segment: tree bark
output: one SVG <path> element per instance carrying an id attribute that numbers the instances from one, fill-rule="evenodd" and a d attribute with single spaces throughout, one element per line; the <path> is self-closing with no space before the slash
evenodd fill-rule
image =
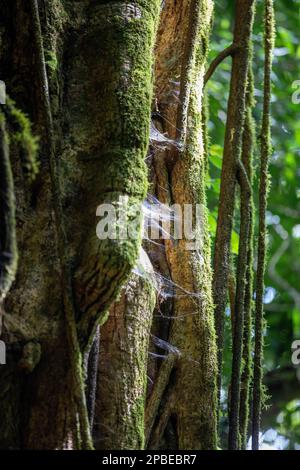
<path id="1" fill-rule="evenodd" d="M 72 286 L 74 312 L 73 325 L 82 353 L 89 348 L 98 324 L 105 321 L 109 307 L 134 266 L 140 247 L 140 238 L 127 240 L 121 243 L 111 240 L 99 240 L 96 236 L 96 207 L 102 203 L 117 203 L 120 196 L 127 196 L 129 209 L 133 204 L 142 202 L 147 190 L 147 174 L 144 160 L 148 144 L 152 87 L 152 54 L 160 1 L 139 0 L 132 3 L 109 1 L 101 2 L 56 0 L 52 2 L 38 1 L 42 37 L 38 46 L 36 24 L 28 2 L 1 2 L 1 38 L 6 46 L 1 50 L 0 63 L 8 90 L 19 106 L 27 112 L 34 123 L 34 131 L 40 135 L 40 172 L 36 183 L 30 188 L 24 185 L 17 150 L 13 154 L 13 167 L 16 185 L 18 231 L 17 235 L 20 257 L 18 276 L 5 305 L 4 333 L 8 354 L 8 365 L 0 370 L 0 448 L 36 448 L 41 449 L 82 448 L 81 436 L 77 434 L 77 392 L 74 388 L 70 363 L 82 369 L 81 355 L 75 355 L 67 340 L 66 321 L 61 260 L 54 208 L 57 202 L 49 168 L 49 135 L 43 102 L 47 89 L 41 87 L 41 50 L 45 59 L 53 122 L 53 132 L 50 136 L 53 147 L 63 219 L 61 229 L 65 234 L 69 249 L 64 255 Z M 33 363 L 41 349 L 41 358 L 34 368 L 28 365 Z"/>
<path id="2" fill-rule="evenodd" d="M 146 397 L 147 379 L 148 347 L 152 321 L 152 314 L 156 299 L 156 294 L 150 272 L 148 280 L 133 273 L 123 292 L 121 299 L 111 308 L 109 320 L 101 329 L 101 343 L 99 361 L 99 376 L 96 403 L 96 422 L 95 443 L 96 447 L 101 449 L 130 450 L 140 450 L 144 448 L 145 436 L 144 413 Z"/>
<path id="3" fill-rule="evenodd" d="M 182 1 L 175 3 L 171 1 L 166 1 L 157 49 L 157 106 L 169 138 L 179 138 L 182 146 L 180 151 L 172 149 L 163 156 L 159 152 L 154 161 L 158 181 L 157 192 L 161 201 L 167 203 L 179 203 L 183 209 L 184 204 L 200 205 L 202 209 L 202 218 L 196 226 L 194 213 L 193 220 L 199 245 L 191 249 L 188 238 L 166 242 L 166 254 L 172 280 L 175 286 L 175 295 L 173 303 L 173 317 L 169 342 L 179 350 L 179 357 L 169 365 L 173 368 L 172 381 L 175 395 L 165 392 L 170 398 L 171 405 L 165 404 L 176 422 L 179 449 L 215 449 L 217 444 L 216 433 L 216 354 L 211 289 L 210 251 L 206 219 L 206 208 L 204 177 L 206 170 L 206 158 L 204 149 L 203 92 L 206 59 L 213 6 L 211 1 Z M 168 49 L 165 46 L 164 28 L 169 32 Z M 178 104 L 178 76 L 180 76 L 181 88 Z M 161 372 L 165 375 L 165 364 L 161 364 Z M 173 61 L 167 61 L 167 57 L 172 57 Z M 154 384 L 153 394 L 157 393 Z M 165 171 L 160 170 L 165 164 Z M 159 427 L 162 422 L 158 419 Z M 163 421 L 167 422 L 165 415 Z"/>

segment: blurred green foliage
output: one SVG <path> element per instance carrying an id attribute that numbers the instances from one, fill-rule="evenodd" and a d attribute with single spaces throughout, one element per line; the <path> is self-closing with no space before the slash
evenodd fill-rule
<path id="1" fill-rule="evenodd" d="M 294 83 L 300 79 L 300 43 L 299 39 L 300 13 L 300 0 L 275 0 L 277 27 L 277 36 L 274 56 L 272 108 L 272 140 L 274 149 L 270 167 L 271 183 L 267 220 L 269 229 L 268 252 L 268 262 L 266 278 L 265 307 L 267 325 L 265 343 L 265 368 L 267 372 L 291 364 L 291 344 L 294 339 L 300 338 L 300 146 L 300 104 L 293 103 L 292 96 L 300 86 Z M 207 186 L 211 234 L 215 234 L 224 138 L 231 67 L 231 60 L 229 57 L 220 65 L 207 86 L 210 112 L 209 126 L 210 140 L 209 175 Z M 259 132 L 263 92 L 263 0 L 258 0 L 253 40 L 254 46 L 254 68 L 256 104 L 254 112 L 257 124 L 257 148 L 255 154 L 255 172 L 256 178 L 254 191 L 257 198 L 258 184 Z M 214 29 L 210 57 L 210 61 L 232 42 L 232 34 L 235 2 L 231 0 L 216 0 Z M 282 413 L 282 422 L 278 424 L 278 431 L 293 441 L 300 443 L 299 428 L 299 401 L 297 407 L 287 404 Z M 229 379 L 231 361 L 230 346 L 230 317 L 228 311 L 226 330 L 227 345 L 225 357 L 224 382 L 226 387 Z M 238 248 L 238 231 L 239 221 L 236 217 L 232 243 L 233 261 L 236 256 Z M 288 446 L 294 445 L 289 442 Z"/>
<path id="2" fill-rule="evenodd" d="M 300 443 L 300 400 L 293 400 L 287 404 L 277 418 L 278 426 L 279 433 L 288 439 L 287 448 L 293 451 L 296 446 L 296 450 L 300 450 L 299 444 L 295 446 L 294 443 Z"/>

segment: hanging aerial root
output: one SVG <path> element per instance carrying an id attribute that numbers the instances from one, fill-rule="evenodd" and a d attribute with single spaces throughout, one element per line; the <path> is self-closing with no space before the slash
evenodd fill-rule
<path id="1" fill-rule="evenodd" d="M 164 433 L 166 429 L 169 419 L 171 415 L 174 402 L 175 398 L 174 388 L 171 386 L 169 391 L 168 389 L 165 395 L 167 395 L 163 399 L 161 405 L 161 409 L 155 426 L 151 435 L 151 438 L 148 446 L 149 450 L 155 450 L 159 449 L 163 438 Z"/>
<path id="2" fill-rule="evenodd" d="M 253 100 L 252 67 L 251 61 L 249 59 L 249 67 L 247 88 L 246 103 L 247 107 L 243 135 L 241 159 L 238 164 L 238 170 L 237 177 L 240 188 L 240 226 L 239 249 L 236 278 L 236 291 L 233 328 L 233 344 L 232 367 L 231 390 L 230 410 L 229 421 L 229 448 L 240 449 L 242 438 L 240 433 L 241 427 L 241 420 L 240 411 L 242 411 L 243 428 L 243 442 L 245 433 L 247 433 L 248 412 L 246 408 L 248 401 L 247 397 L 248 393 L 249 385 L 248 377 L 242 377 L 243 365 L 243 358 L 245 357 L 248 366 L 249 359 L 247 355 L 247 350 L 250 335 L 249 328 L 250 323 L 249 316 L 248 299 L 246 313 L 246 294 L 252 296 L 248 291 L 249 273 L 251 269 L 249 255 L 252 243 L 252 187 L 251 182 L 252 174 L 251 167 L 252 163 L 253 143 L 252 104 Z M 242 403 L 241 396 L 246 397 L 246 403 Z"/>
<path id="3" fill-rule="evenodd" d="M 92 345 L 91 349 L 87 355 L 86 366 L 86 376 L 87 374 L 86 383 L 86 397 L 88 412 L 91 434 L 93 434 L 94 421 L 95 413 L 95 408 L 97 385 L 98 368 L 99 362 L 100 340 L 100 328 L 98 328 Z"/>
<path id="4" fill-rule="evenodd" d="M 238 179 L 241 190 L 241 218 L 239 242 L 239 250 L 237 266 L 237 277 L 234 316 L 233 329 L 233 345 L 232 364 L 230 408 L 229 419 L 229 449 L 237 449 L 239 446 L 239 418 L 240 396 L 240 388 L 243 340 L 244 314 L 244 305 L 248 254 L 248 250 L 250 227 L 250 209 L 251 187 L 249 183 L 248 177 L 242 162 L 239 162 L 238 175 Z"/>
<path id="5" fill-rule="evenodd" d="M 266 237 L 267 233 L 265 221 L 269 187 L 269 176 L 268 169 L 270 156 L 272 151 L 271 138 L 270 113 L 271 89 L 271 80 L 272 62 L 275 34 L 275 21 L 273 0 L 265 0 L 265 29 L 264 44 L 265 54 L 263 111 L 261 133 L 261 151 L 260 174 L 259 197 L 259 225 L 257 261 L 256 293 L 255 304 L 255 340 L 254 363 L 253 394 L 252 439 L 252 450 L 259 450 L 259 437 L 261 418 L 261 411 L 263 403 L 263 387 L 262 383 L 263 375 L 262 367 L 263 357 L 263 340 L 264 318 L 263 304 L 264 290 L 264 280 L 266 256 Z"/>
<path id="6" fill-rule="evenodd" d="M 253 280 L 253 245 L 254 213 L 253 194 L 250 194 L 248 199 L 243 198 L 242 203 L 248 207 L 249 215 L 249 229 L 247 253 L 247 260 L 246 281 L 244 297 L 244 317 L 243 340 L 242 365 L 241 386 L 240 396 L 239 415 L 240 448 L 244 450 L 246 449 L 248 437 L 249 417 L 250 406 L 249 402 L 250 398 L 250 385 L 252 374 L 251 338 L 252 326 Z M 253 180 L 253 158 L 254 148 L 255 126 L 254 119 L 252 113 L 254 105 L 254 84 L 252 63 L 249 68 L 247 94 L 246 98 L 247 102 L 247 107 L 243 137 L 242 160 L 250 186 L 252 188 Z"/>
<path id="7" fill-rule="evenodd" d="M 218 397 L 220 402 L 222 376 L 225 312 L 227 300 L 228 286 L 228 279 L 230 268 L 230 248 L 235 202 L 237 171 L 241 180 L 244 179 L 242 168 L 238 168 L 242 152 L 242 141 L 246 107 L 246 93 L 250 53 L 255 1 L 251 0 L 236 2 L 235 25 L 233 42 L 239 46 L 232 58 L 232 69 L 225 138 L 218 216 L 214 255 L 213 297 L 215 306 L 215 323 L 217 335 L 218 357 Z"/>
<path id="8" fill-rule="evenodd" d="M 161 365 L 158 374 L 158 376 L 155 380 L 154 387 L 151 394 L 146 408 L 145 417 L 145 444 L 147 447 L 151 435 L 154 424 L 159 408 L 160 403 L 163 396 L 168 385 L 171 373 L 176 363 L 177 358 L 176 354 L 172 353 L 167 356 L 165 361 Z"/>

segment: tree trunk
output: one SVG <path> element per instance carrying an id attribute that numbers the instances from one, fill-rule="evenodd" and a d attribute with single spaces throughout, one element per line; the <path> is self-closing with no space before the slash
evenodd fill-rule
<path id="1" fill-rule="evenodd" d="M 109 321 L 101 328 L 101 341 L 99 361 L 99 371 L 98 390 L 96 402 L 96 421 L 95 444 L 97 448 L 120 450 L 124 449 L 139 450 L 144 448 L 144 413 L 146 397 L 148 352 L 149 338 L 152 321 L 152 314 L 155 304 L 156 297 L 151 278 L 145 279 L 134 273 L 124 290 L 120 300 L 111 308 Z"/>
<path id="2" fill-rule="evenodd" d="M 144 160 L 148 144 L 152 87 L 151 75 L 152 55 L 160 1 L 142 0 L 133 3 L 109 1 L 95 2 L 88 0 L 77 2 L 58 0 L 51 2 L 38 1 L 38 12 L 35 3 L 16 0 L 9 3 L 1 1 L 1 38 L 5 46 L 1 52 L 0 61 L 8 91 L 34 122 L 34 131 L 42 137 L 40 148 L 40 172 L 36 181 L 30 188 L 24 184 L 17 151 L 13 151 L 13 167 L 16 184 L 18 232 L 17 236 L 20 258 L 17 280 L 7 299 L 4 323 L 4 337 L 8 352 L 8 365 L 0 370 L 1 403 L 0 408 L 0 448 L 24 448 L 55 449 L 85 446 L 82 436 L 83 429 L 79 414 L 85 402 L 74 384 L 82 386 L 82 353 L 88 349 L 99 322 L 104 322 L 109 308 L 136 261 L 140 245 L 140 238 L 121 241 L 99 240 L 96 235 L 96 208 L 102 203 L 116 204 L 121 196 L 128 196 L 128 207 L 143 200 L 146 194 L 147 176 Z M 47 89 L 49 83 L 51 108 L 47 107 L 48 100 Z M 45 58 L 47 77 L 43 69 Z"/>
<path id="3" fill-rule="evenodd" d="M 211 290 L 210 250 L 206 218 L 205 184 L 204 180 L 206 169 L 205 142 L 203 114 L 203 89 L 206 59 L 213 5 L 211 1 L 182 1 L 175 3 L 171 1 L 166 1 L 157 49 L 157 106 L 163 122 L 163 128 L 170 138 L 179 138 L 182 146 L 180 151 L 174 149 L 166 154 L 158 153 L 154 160 L 157 180 L 157 193 L 162 202 L 179 204 L 183 208 L 185 204 L 191 204 L 194 210 L 193 221 L 197 236 L 194 248 L 186 237 L 180 240 L 166 241 L 166 254 L 172 280 L 175 286 L 175 295 L 173 305 L 173 317 L 169 342 L 179 350 L 178 358 L 170 357 L 161 367 L 149 403 L 147 421 L 150 428 L 154 423 L 159 401 L 164 396 L 169 397 L 164 405 L 176 423 L 179 449 L 216 449 L 216 353 Z M 178 105 L 176 82 L 180 73 L 181 89 Z M 195 214 L 196 203 L 201 209 L 201 220 L 196 221 Z M 165 45 L 164 29 L 170 33 L 167 49 Z M 163 434 L 164 429 L 158 416 L 157 421 Z M 166 416 L 162 416 L 163 422 L 168 423 Z M 173 61 L 168 61 L 168 57 L 173 57 Z"/>

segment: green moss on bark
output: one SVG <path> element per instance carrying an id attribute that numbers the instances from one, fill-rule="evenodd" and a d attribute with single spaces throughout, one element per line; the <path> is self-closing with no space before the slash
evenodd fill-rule
<path id="1" fill-rule="evenodd" d="M 34 180 L 39 170 L 39 163 L 37 159 L 38 149 L 38 137 L 33 134 L 32 129 L 32 125 L 28 117 L 15 105 L 14 101 L 7 97 L 6 103 L 3 109 L 4 109 L 5 116 L 9 127 L 9 138 L 12 143 L 16 143 L 20 150 L 20 154 L 23 170 L 25 174 L 31 181 Z"/>
<path id="2" fill-rule="evenodd" d="M 17 267 L 18 257 L 16 237 L 15 200 L 13 176 L 10 162 L 9 153 L 8 135 L 6 131 L 4 115 L 0 112 L 0 214 L 1 218 L 0 235 L 0 309 L 5 298 L 15 278 Z M 1 332 L 1 323 L 0 330 Z"/>
<path id="3" fill-rule="evenodd" d="M 86 212 L 80 222 L 87 229 L 78 236 L 82 246 L 74 246 L 74 252 L 80 253 L 76 260 L 75 286 L 77 302 L 80 341 L 83 347 L 92 338 L 97 322 L 103 322 L 109 307 L 129 275 L 136 261 L 141 243 L 141 237 L 125 240 L 98 240 L 95 232 L 97 221 L 95 215 L 97 207 L 103 203 L 117 204 L 121 196 L 128 196 L 128 208 L 143 201 L 147 192 L 147 170 L 144 162 L 149 142 L 150 115 L 152 96 L 152 78 L 153 50 L 160 5 L 158 1 L 137 1 L 132 3 L 116 2 L 91 2 L 86 8 L 86 21 L 79 27 L 74 36 L 75 46 L 72 53 L 68 48 L 70 73 L 65 86 L 64 104 L 71 120 L 69 131 L 65 137 L 61 154 L 61 164 L 67 170 L 62 184 L 65 189 L 65 202 L 67 206 L 71 190 L 73 195 L 78 196 L 78 204 L 70 215 L 69 232 L 78 231 L 76 211 L 84 205 Z M 72 18 L 79 14 L 77 7 L 65 2 L 65 8 Z M 143 223 L 140 217 L 139 226 Z"/>
<path id="4" fill-rule="evenodd" d="M 172 323 L 170 341 L 181 351 L 175 373 L 176 393 L 173 411 L 177 417 L 177 430 L 180 449 L 217 449 L 216 416 L 217 399 L 216 390 L 216 344 L 211 286 L 212 278 L 210 263 L 210 242 L 208 232 L 205 189 L 206 163 L 203 112 L 204 77 L 213 6 L 211 1 L 197 1 L 190 2 L 190 19 L 186 42 L 187 50 L 182 66 L 182 79 L 186 85 L 181 88 L 181 101 L 186 104 L 179 108 L 179 116 L 177 121 L 180 125 L 180 135 L 183 145 L 172 173 L 172 190 L 173 202 L 182 204 L 192 204 L 195 210 L 196 204 L 201 208 L 200 212 L 201 218 L 196 221 L 195 211 L 193 215 L 193 225 L 196 229 L 194 248 L 187 239 L 180 240 L 166 251 L 171 268 L 172 280 L 187 291 L 195 293 L 195 296 L 178 296 L 174 301 L 174 319 Z"/>
<path id="5" fill-rule="evenodd" d="M 156 299 L 155 290 L 151 280 L 142 278 L 133 273 L 123 291 L 120 300 L 114 304 L 110 311 L 110 316 L 106 324 L 101 329 L 101 337 L 99 363 L 99 379 L 97 398 L 95 439 L 96 447 L 101 449 L 130 450 L 143 450 L 145 443 L 145 410 L 149 337 L 152 321 L 152 314 Z M 110 367 L 106 367 L 109 361 Z"/>

